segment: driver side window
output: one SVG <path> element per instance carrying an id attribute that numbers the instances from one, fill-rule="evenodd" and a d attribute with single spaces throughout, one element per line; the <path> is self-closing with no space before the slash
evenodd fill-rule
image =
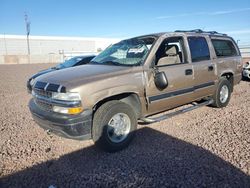
<path id="1" fill-rule="evenodd" d="M 184 44 L 183 39 L 182 37 L 170 37 L 172 38 L 168 38 L 163 41 L 156 53 L 156 65 L 159 66 L 164 66 L 180 64 L 185 62 Z"/>

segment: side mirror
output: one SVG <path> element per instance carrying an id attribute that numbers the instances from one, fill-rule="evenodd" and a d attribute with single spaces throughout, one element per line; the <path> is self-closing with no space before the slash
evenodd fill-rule
<path id="1" fill-rule="evenodd" d="M 168 82 L 165 72 L 156 72 L 154 77 L 154 81 L 156 86 L 159 90 L 163 90 L 168 86 Z"/>

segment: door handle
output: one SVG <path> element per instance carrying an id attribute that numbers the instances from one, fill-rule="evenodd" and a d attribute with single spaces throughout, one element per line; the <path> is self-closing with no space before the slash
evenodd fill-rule
<path id="1" fill-rule="evenodd" d="M 193 74 L 193 70 L 191 69 L 186 69 L 185 71 L 185 75 L 192 75 Z"/>
<path id="2" fill-rule="evenodd" d="M 208 71 L 213 71 L 214 68 L 213 65 L 209 65 L 211 66 L 208 66 Z"/>

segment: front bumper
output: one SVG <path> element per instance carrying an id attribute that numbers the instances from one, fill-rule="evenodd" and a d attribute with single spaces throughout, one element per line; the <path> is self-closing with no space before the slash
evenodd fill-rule
<path id="1" fill-rule="evenodd" d="M 92 110 L 86 110 L 81 113 L 77 115 L 70 115 L 60 114 L 55 112 L 51 112 L 45 111 L 41 109 L 35 104 L 34 99 L 31 99 L 29 103 L 29 107 L 32 114 L 33 118 L 38 125 L 44 129 L 50 131 L 55 134 L 63 137 L 72 139 L 81 140 L 86 140 L 91 138 L 92 115 Z"/>
<path id="2" fill-rule="evenodd" d="M 28 93 L 31 94 L 32 88 L 31 84 L 30 83 L 31 79 L 29 79 L 26 84 L 27 90 Z"/>

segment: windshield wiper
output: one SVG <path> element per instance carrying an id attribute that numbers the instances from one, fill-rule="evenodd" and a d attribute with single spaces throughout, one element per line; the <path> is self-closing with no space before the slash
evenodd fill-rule
<path id="1" fill-rule="evenodd" d="M 59 70 L 60 68 L 58 65 L 57 66 L 50 68 L 54 70 Z"/>
<path id="2" fill-rule="evenodd" d="M 96 61 L 90 61 L 89 64 L 101 64 Z"/>
<path id="3" fill-rule="evenodd" d="M 124 64 L 114 61 L 109 60 L 109 61 L 100 62 L 92 61 L 88 64 L 92 64 L 103 65 L 107 65 L 122 66 L 135 66 L 131 64 Z"/>
<path id="4" fill-rule="evenodd" d="M 121 66 L 125 64 L 118 63 L 120 62 L 112 61 L 105 61 L 100 64 L 116 65 Z"/>

